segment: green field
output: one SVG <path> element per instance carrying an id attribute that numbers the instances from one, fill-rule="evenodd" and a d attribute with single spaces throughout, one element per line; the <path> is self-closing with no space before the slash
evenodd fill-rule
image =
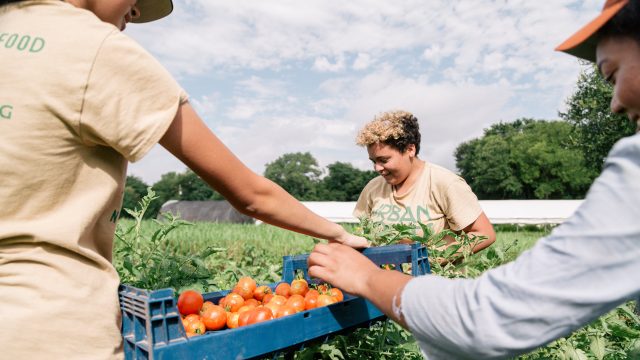
<path id="1" fill-rule="evenodd" d="M 140 221 L 138 240 L 132 241 L 136 229 L 134 220 L 120 219 L 119 229 L 131 228 L 132 232 L 124 236 L 131 246 L 127 248 L 122 240 L 116 239 L 114 262 L 124 282 L 145 288 L 172 287 L 179 291 L 189 288 L 194 288 L 204 292 L 230 289 L 239 277 L 249 275 L 262 284 L 277 282 L 281 279 L 283 255 L 309 253 L 315 244 L 313 238 L 274 227 L 270 225 L 201 223 L 179 226 L 152 241 L 152 235 L 157 229 L 169 227 L 147 220 Z M 590 326 L 578 331 L 568 338 L 560 340 L 518 359 L 623 359 L 636 358 L 636 349 L 640 349 L 640 318 L 629 314 L 632 304 L 629 303 L 615 310 Z M 295 359 L 422 359 L 418 348 L 408 332 L 391 322 L 383 322 L 366 329 L 361 329 L 347 336 L 339 336 L 327 343 L 309 347 L 295 354 Z M 454 276 L 475 276 L 487 269 L 515 259 L 519 254 L 534 245 L 537 240 L 551 232 L 551 226 L 539 227 L 496 226 L 497 240 L 491 247 L 466 259 Z M 134 271 L 125 270 L 127 261 L 133 265 Z M 349 231 L 355 231 L 355 226 L 344 224 Z M 450 276 L 451 272 L 436 274 Z"/>

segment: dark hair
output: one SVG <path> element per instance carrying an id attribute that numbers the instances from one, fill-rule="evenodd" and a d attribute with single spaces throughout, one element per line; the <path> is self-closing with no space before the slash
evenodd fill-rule
<path id="1" fill-rule="evenodd" d="M 631 0 L 598 31 L 597 35 L 599 39 L 615 37 L 627 37 L 635 39 L 640 44 L 640 0 Z"/>
<path id="2" fill-rule="evenodd" d="M 419 126 L 418 119 L 414 116 L 406 112 L 406 115 L 402 117 L 403 133 L 398 139 L 392 137 L 382 142 L 393 147 L 400 151 L 402 153 L 404 153 L 408 145 L 413 144 L 415 145 L 416 155 L 418 155 L 420 149 L 421 135 L 419 130 Z"/>

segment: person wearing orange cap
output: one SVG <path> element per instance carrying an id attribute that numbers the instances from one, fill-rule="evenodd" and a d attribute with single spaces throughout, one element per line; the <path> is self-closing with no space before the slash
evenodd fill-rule
<path id="1" fill-rule="evenodd" d="M 486 272 L 476 279 L 448 279 L 429 275 L 413 278 L 400 272 L 380 269 L 357 251 L 337 244 L 317 244 L 308 260 L 309 274 L 322 279 L 349 293 L 365 297 L 391 318 L 411 331 L 424 354 L 430 359 L 495 359 L 510 358 L 533 350 L 578 329 L 625 302 L 640 297 L 640 190 L 640 132 L 617 142 L 608 155 L 602 173 L 592 185 L 583 203 L 570 218 L 512 262 Z M 640 0 L 608 0 L 598 17 L 559 46 L 559 50 L 596 63 L 601 73 L 614 87 L 610 110 L 625 114 L 640 127 Z"/>
<path id="2" fill-rule="evenodd" d="M 274 225 L 316 237 L 355 246 L 367 246 L 366 239 L 350 234 L 342 227 L 315 214 L 274 183 L 254 173 L 239 161 L 210 130 L 190 105 L 186 93 L 157 61 L 139 45 L 121 32 L 129 22 L 138 23 L 157 20 L 172 12 L 172 0 L 0 0 L 0 201 L 0 357 L 6 359 L 107 359 L 123 357 L 118 296 L 119 277 L 111 262 L 114 234 L 122 203 L 128 161 L 138 161 L 158 142 L 186 164 L 243 213 Z"/>

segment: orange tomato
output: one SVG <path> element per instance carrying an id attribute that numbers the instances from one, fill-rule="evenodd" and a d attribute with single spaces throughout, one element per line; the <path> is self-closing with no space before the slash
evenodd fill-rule
<path id="1" fill-rule="evenodd" d="M 238 319 L 240 314 L 236 312 L 227 312 L 227 320 L 226 324 L 228 328 L 237 328 L 238 326 Z"/>
<path id="2" fill-rule="evenodd" d="M 281 295 L 276 295 L 268 302 L 271 303 L 275 303 L 278 305 L 283 305 L 286 303 L 287 299 L 287 298 Z"/>
<path id="3" fill-rule="evenodd" d="M 256 307 L 260 305 L 261 303 L 257 300 L 254 298 L 249 299 L 245 300 L 244 305 L 245 306 L 252 306 Z"/>
<path id="4" fill-rule="evenodd" d="M 329 295 L 333 296 L 337 301 L 338 302 L 342 301 L 344 298 L 343 292 L 340 289 L 336 288 L 331 288 L 329 291 Z"/>
<path id="5" fill-rule="evenodd" d="M 290 290 L 290 294 L 293 295 L 299 295 L 303 296 L 307 293 L 309 289 L 307 281 L 304 279 L 296 279 L 291 282 Z"/>
<path id="6" fill-rule="evenodd" d="M 179 311 L 181 315 L 197 314 L 200 310 L 203 305 L 204 301 L 202 295 L 198 292 L 194 290 L 187 290 L 179 295 L 177 306 Z"/>
<path id="7" fill-rule="evenodd" d="M 212 306 L 217 306 L 211 301 L 205 301 L 202 306 L 200 310 L 200 314 L 202 315 L 208 308 Z"/>
<path id="8" fill-rule="evenodd" d="M 264 307 L 271 310 L 274 317 L 276 316 L 279 310 L 283 305 L 279 305 L 274 302 L 270 302 L 264 305 Z"/>
<path id="9" fill-rule="evenodd" d="M 189 337 L 203 334 L 206 332 L 206 328 L 203 322 L 199 320 L 194 320 L 192 321 L 187 321 L 187 325 L 185 326 L 186 334 Z"/>
<path id="10" fill-rule="evenodd" d="M 236 312 L 239 308 L 243 306 L 245 301 L 243 297 L 240 295 L 236 293 L 229 293 L 226 297 L 224 303 L 224 307 L 227 311 Z"/>
<path id="11" fill-rule="evenodd" d="M 288 283 L 284 282 L 279 284 L 278 284 L 275 289 L 275 291 L 276 295 L 280 295 L 285 297 L 285 298 L 289 297 L 290 293 L 291 287 Z"/>
<path id="12" fill-rule="evenodd" d="M 296 309 L 295 309 L 291 306 L 285 304 L 279 308 L 275 316 L 277 318 L 283 317 L 284 316 L 291 315 L 297 313 Z"/>
<path id="13" fill-rule="evenodd" d="M 253 298 L 257 300 L 262 302 L 265 296 L 272 293 L 272 291 L 270 287 L 266 285 L 262 285 L 255 288 L 253 295 Z"/>
<path id="14" fill-rule="evenodd" d="M 330 305 L 337 302 L 337 299 L 336 299 L 332 296 L 325 294 L 320 294 L 317 299 L 317 307 L 321 307 Z"/>
<path id="15" fill-rule="evenodd" d="M 256 290 L 257 286 L 256 282 L 249 276 L 240 278 L 233 290 L 233 292 L 240 294 L 245 300 L 253 298 L 255 289 Z"/>
<path id="16" fill-rule="evenodd" d="M 202 320 L 207 330 L 219 330 L 223 328 L 226 324 L 227 320 L 227 313 L 221 306 L 214 305 L 207 307 L 207 308 L 202 315 Z"/>
<path id="17" fill-rule="evenodd" d="M 305 295 L 305 310 L 309 310 L 317 307 L 317 303 L 318 295 L 313 295 L 309 296 L 308 293 L 306 297 Z"/>
<path id="18" fill-rule="evenodd" d="M 273 293 L 268 293 L 270 294 L 266 294 L 263 298 L 263 299 L 262 303 L 265 304 L 269 303 L 271 299 L 275 296 Z"/>
<path id="19" fill-rule="evenodd" d="M 305 298 L 301 295 L 295 294 L 297 295 L 291 295 L 291 297 L 286 301 L 286 305 L 293 307 L 296 311 L 297 312 L 304 311 L 305 309 Z"/>
<path id="20" fill-rule="evenodd" d="M 327 284 L 318 284 L 316 288 L 320 295 L 321 294 L 325 294 L 328 290 L 329 289 Z"/>

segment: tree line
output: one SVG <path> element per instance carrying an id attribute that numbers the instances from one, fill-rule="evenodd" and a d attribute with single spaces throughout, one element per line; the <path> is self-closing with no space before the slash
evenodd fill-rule
<path id="1" fill-rule="evenodd" d="M 635 126 L 622 115 L 611 114 L 609 107 L 613 88 L 601 78 L 596 67 L 588 66 L 583 69 L 576 84 L 576 90 L 567 101 L 567 111 L 559 113 L 559 119 L 549 120 L 523 118 L 510 122 L 500 122 L 486 129 L 481 137 L 460 144 L 455 151 L 456 165 L 459 175 L 463 177 L 481 200 L 490 199 L 582 199 L 591 183 L 600 172 L 605 158 L 613 144 L 620 138 L 634 134 Z M 319 167 L 316 159 L 309 153 L 298 152 L 285 154 L 265 166 L 264 176 L 278 184 L 301 201 L 356 201 L 363 187 L 378 174 L 374 170 L 359 170 L 349 163 L 336 162 L 323 169 Z M 162 175 L 161 179 L 152 185 L 159 198 L 148 211 L 148 217 L 155 217 L 163 203 L 169 200 L 223 200 L 222 196 L 213 190 L 191 170 L 180 173 L 172 172 Z M 145 193 L 148 185 L 136 176 L 128 176 L 124 194 L 123 208 L 133 208 Z"/>

